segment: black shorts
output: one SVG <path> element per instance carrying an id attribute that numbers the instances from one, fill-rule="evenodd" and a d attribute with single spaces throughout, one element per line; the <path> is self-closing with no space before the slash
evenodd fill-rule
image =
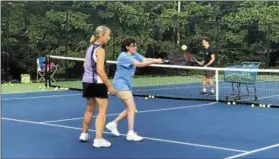
<path id="1" fill-rule="evenodd" d="M 208 78 L 214 77 L 215 73 L 215 71 L 213 70 L 208 70 L 204 71 L 204 76 Z"/>
<path id="2" fill-rule="evenodd" d="M 82 85 L 83 83 L 83 97 L 90 98 L 108 98 L 108 90 L 105 84 L 101 84 L 89 83 L 84 83 L 83 81 Z"/>

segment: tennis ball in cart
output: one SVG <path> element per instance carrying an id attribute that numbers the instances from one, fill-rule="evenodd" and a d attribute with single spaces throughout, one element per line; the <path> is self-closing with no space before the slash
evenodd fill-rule
<path id="1" fill-rule="evenodd" d="M 187 46 L 186 45 L 182 45 L 181 48 L 184 52 L 185 51 L 187 50 Z"/>

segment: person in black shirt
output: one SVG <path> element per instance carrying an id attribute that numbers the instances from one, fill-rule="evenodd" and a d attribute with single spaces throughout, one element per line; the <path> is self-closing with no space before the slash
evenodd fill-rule
<path id="1" fill-rule="evenodd" d="M 210 45 L 210 39 L 206 37 L 202 39 L 202 44 L 204 48 L 204 60 L 199 64 L 205 67 L 209 66 L 210 67 L 214 67 L 215 65 L 215 53 Z M 206 85 L 207 81 L 208 80 L 210 84 L 211 91 L 210 91 L 209 95 L 215 95 L 214 87 L 214 83 L 212 77 L 214 77 L 215 73 L 215 71 L 213 70 L 206 70 L 204 73 L 202 80 L 202 84 L 203 88 L 202 92 L 199 94 L 203 95 L 207 95 Z"/>

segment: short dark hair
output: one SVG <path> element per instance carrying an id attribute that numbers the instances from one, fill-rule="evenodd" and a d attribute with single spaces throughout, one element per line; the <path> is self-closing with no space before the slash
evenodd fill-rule
<path id="1" fill-rule="evenodd" d="M 128 51 L 126 47 L 126 46 L 130 46 L 131 44 L 135 44 L 136 42 L 136 40 L 130 37 L 129 37 L 125 39 L 124 39 L 121 46 L 121 51 L 126 52 Z"/>
<path id="2" fill-rule="evenodd" d="M 203 37 L 202 40 L 204 40 L 208 42 L 209 43 L 211 43 L 211 41 L 209 37 Z"/>

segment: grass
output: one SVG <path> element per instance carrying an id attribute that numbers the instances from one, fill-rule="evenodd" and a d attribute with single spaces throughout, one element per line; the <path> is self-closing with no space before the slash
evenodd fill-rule
<path id="1" fill-rule="evenodd" d="M 153 77 L 147 76 L 136 76 L 133 80 L 133 85 L 134 87 L 147 86 L 151 86 L 168 85 L 175 84 L 196 83 L 201 83 L 202 76 L 200 75 L 194 75 L 190 76 L 157 76 Z M 44 88 L 44 83 L 31 83 L 25 84 L 17 83 L 11 84 L 5 83 L 7 84 L 1 84 L 1 90 L 2 94 L 15 93 L 37 92 L 46 91 L 52 91 L 55 89 L 53 88 Z M 53 83 L 53 85 L 56 85 L 62 87 L 68 87 L 73 88 L 82 89 L 82 84 L 81 80 L 74 80 L 72 81 L 64 81 Z M 274 74 L 275 75 L 258 75 L 257 80 L 258 81 L 270 81 L 279 82 L 279 76 Z M 219 80 L 223 79 L 223 74 L 219 75 Z"/>
<path id="2" fill-rule="evenodd" d="M 36 92 L 48 91 L 52 91 L 55 89 L 53 88 L 43 88 L 45 87 L 44 83 L 29 83 L 25 84 L 19 83 L 9 83 L 11 84 L 6 83 L 5 84 L 1 84 L 1 90 L 2 94 L 19 93 Z"/>
<path id="3" fill-rule="evenodd" d="M 133 79 L 133 85 L 134 87 L 147 86 L 155 86 L 166 85 L 179 84 L 192 83 L 201 82 L 201 80 L 202 76 L 159 76 L 155 77 L 145 76 L 138 76 Z M 54 83 L 52 84 L 54 85 L 62 87 L 68 87 L 80 89 L 82 88 L 82 82 L 79 80 L 73 80 L 71 81 L 62 81 Z"/>

